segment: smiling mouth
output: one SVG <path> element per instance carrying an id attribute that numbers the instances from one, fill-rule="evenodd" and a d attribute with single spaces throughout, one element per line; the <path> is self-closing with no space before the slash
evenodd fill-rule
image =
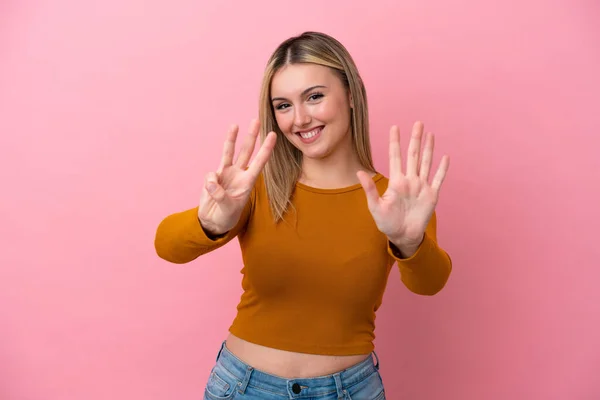
<path id="1" fill-rule="evenodd" d="M 309 143 L 317 139 L 324 127 L 323 126 L 319 126 L 309 131 L 299 132 L 295 133 L 300 137 L 303 142 L 308 143 Z"/>

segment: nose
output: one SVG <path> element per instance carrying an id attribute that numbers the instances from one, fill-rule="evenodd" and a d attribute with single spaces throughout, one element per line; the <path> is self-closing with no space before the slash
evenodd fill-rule
<path id="1" fill-rule="evenodd" d="M 305 107 L 296 107 L 295 110 L 294 120 L 294 124 L 299 127 L 302 127 L 307 125 L 310 124 L 311 120 L 310 114 L 303 108 Z"/>

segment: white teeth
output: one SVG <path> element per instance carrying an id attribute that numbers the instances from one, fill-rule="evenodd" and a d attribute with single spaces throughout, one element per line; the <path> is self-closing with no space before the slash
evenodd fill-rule
<path id="1" fill-rule="evenodd" d="M 300 134 L 302 138 L 307 139 L 311 138 L 318 134 L 320 131 L 320 127 L 309 132 L 301 133 Z"/>

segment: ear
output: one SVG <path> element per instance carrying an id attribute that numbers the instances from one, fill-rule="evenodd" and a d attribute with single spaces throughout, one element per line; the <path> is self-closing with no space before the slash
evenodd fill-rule
<path id="1" fill-rule="evenodd" d="M 353 97 L 351 92 L 349 90 L 348 92 L 350 108 L 352 109 L 354 108 Z"/>

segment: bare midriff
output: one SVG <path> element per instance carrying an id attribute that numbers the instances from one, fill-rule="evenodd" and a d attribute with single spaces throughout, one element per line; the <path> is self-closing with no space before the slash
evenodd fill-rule
<path id="1" fill-rule="evenodd" d="M 286 351 L 263 346 L 252 343 L 239 338 L 230 333 L 226 341 L 226 346 L 229 351 L 242 361 L 254 368 L 261 371 L 284 378 L 309 378 L 332 374 L 343 370 L 361 362 L 372 355 L 368 354 L 360 355 L 337 356 L 309 354 Z"/>

